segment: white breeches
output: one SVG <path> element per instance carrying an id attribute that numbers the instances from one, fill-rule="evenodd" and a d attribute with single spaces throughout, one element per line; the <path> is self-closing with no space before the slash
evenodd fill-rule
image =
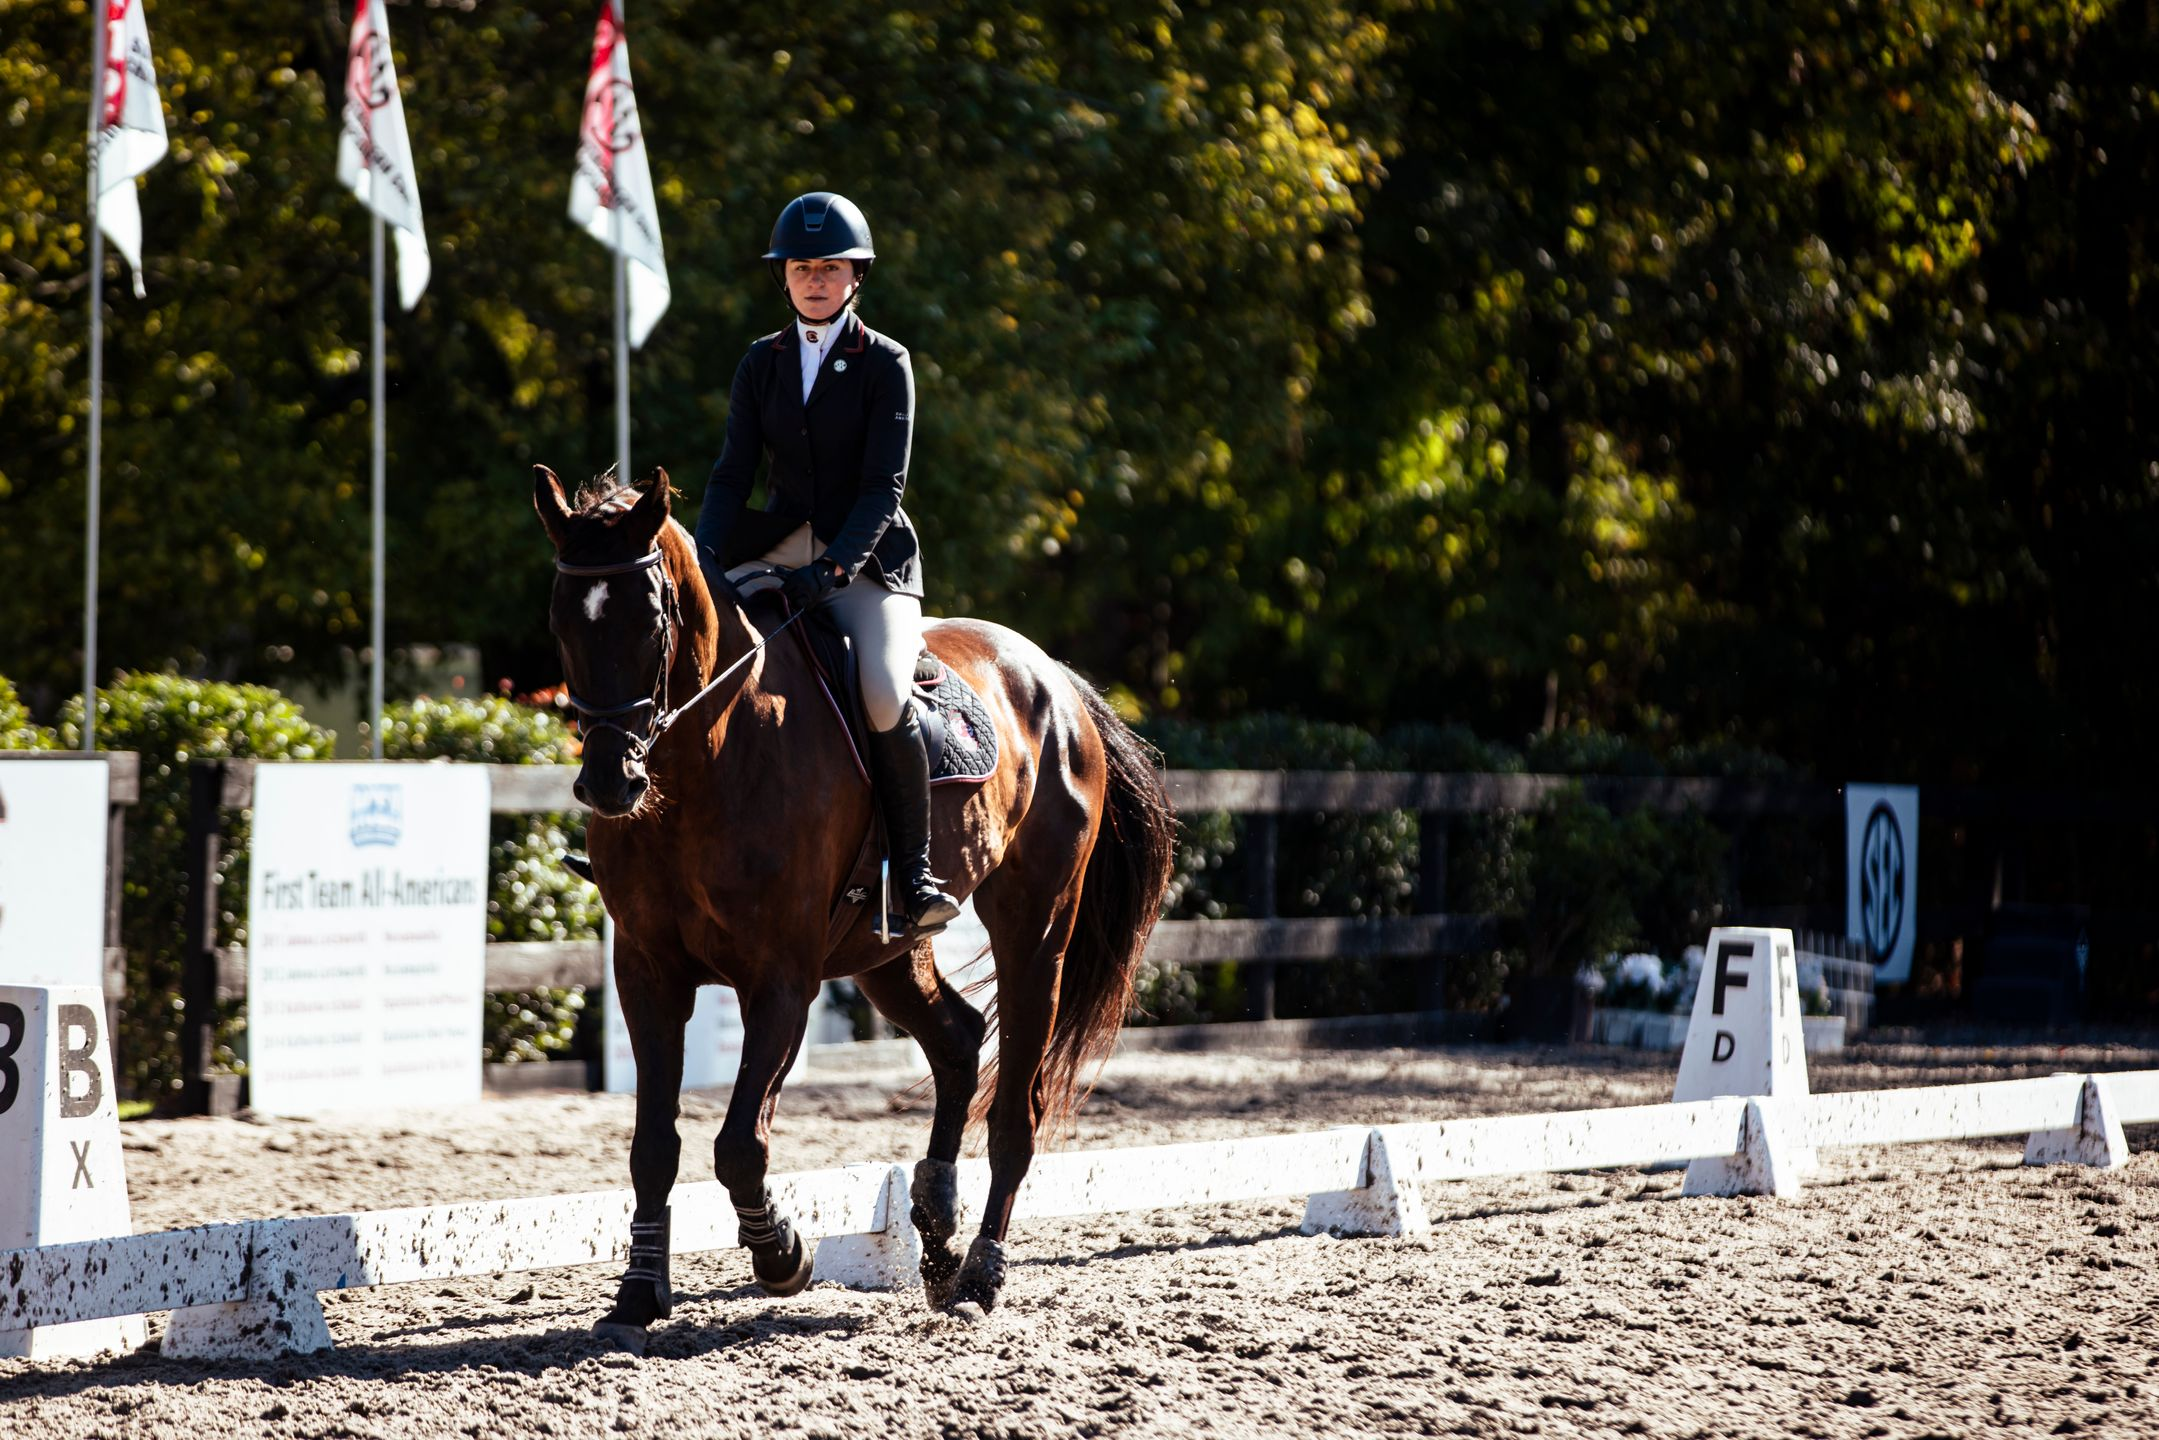
<path id="1" fill-rule="evenodd" d="M 922 648 L 922 607 L 919 599 L 888 590 L 865 570 L 854 582 L 832 593 L 825 603 L 840 630 L 850 638 L 857 658 L 865 711 L 872 729 L 883 732 L 900 724 L 911 689 L 915 662 Z M 758 560 L 728 571 L 731 581 L 754 569 L 769 565 L 795 568 L 810 563 L 824 551 L 826 542 L 815 537 L 806 523 Z"/>

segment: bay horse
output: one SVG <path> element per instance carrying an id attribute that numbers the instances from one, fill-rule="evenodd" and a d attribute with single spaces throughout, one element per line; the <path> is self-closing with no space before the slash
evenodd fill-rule
<path id="1" fill-rule="evenodd" d="M 712 594 L 687 531 L 671 518 L 665 470 L 641 493 L 619 482 L 586 487 L 572 505 L 552 471 L 535 466 L 534 503 L 557 558 L 548 620 L 586 737 L 574 793 L 590 807 L 589 863 L 616 928 L 613 980 L 639 1071 L 630 1166 L 635 1194 L 629 1263 L 598 1334 L 641 1353 L 651 1322 L 669 1317 L 668 1202 L 681 1154 L 677 1128 L 685 1027 L 699 985 L 723 983 L 737 992 L 744 1030 L 741 1064 L 713 1154 L 759 1286 L 781 1296 L 808 1285 L 812 1253 L 766 1191 L 770 1124 L 821 982 L 851 976 L 869 1001 L 924 1049 L 936 1097 L 929 1142 L 910 1184 L 926 1298 L 934 1308 L 997 1304 L 1013 1202 L 1043 1127 L 1061 1127 L 1082 1098 L 1082 1072 L 1108 1054 L 1129 1007 L 1137 967 L 1169 882 L 1176 823 L 1150 752 L 1089 685 L 1013 630 L 977 620 L 949 620 L 926 627 L 927 648 L 971 685 L 994 719 L 1000 761 L 987 781 L 934 789 L 932 865 L 955 897 L 971 896 L 991 942 L 998 989 L 997 1050 L 986 1114 L 991 1182 L 979 1232 L 962 1259 L 951 1246 L 961 1220 L 955 1163 L 975 1099 L 987 1022 L 937 971 L 930 941 L 900 931 L 879 939 L 871 902 L 834 945 L 827 934 L 871 818 L 874 797 L 856 769 L 842 722 L 793 636 L 768 646 L 738 593 Z"/>

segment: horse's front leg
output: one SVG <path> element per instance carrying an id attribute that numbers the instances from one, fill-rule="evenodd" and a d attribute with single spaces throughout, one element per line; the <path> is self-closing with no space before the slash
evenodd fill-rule
<path id="1" fill-rule="evenodd" d="M 595 1334 L 637 1354 L 643 1353 L 648 1325 L 671 1314 L 672 1296 L 669 1278 L 669 1198 L 679 1167 L 680 1139 L 676 1126 L 684 1058 L 685 1026 L 694 1004 L 695 986 L 657 974 L 651 959 L 618 935 L 613 979 L 638 1069 L 635 1118 L 630 1164 L 635 1196 L 628 1263 L 613 1307 L 595 1326 Z"/>
<path id="2" fill-rule="evenodd" d="M 793 1295 L 810 1282 L 813 1252 L 795 1231 L 790 1219 L 774 1206 L 766 1186 L 770 1126 L 782 1081 L 803 1041 L 809 1004 L 816 991 L 814 980 L 806 992 L 795 978 L 787 976 L 741 996 L 744 1049 L 726 1118 L 714 1144 L 714 1173 L 728 1191 L 737 1216 L 739 1240 L 749 1250 L 756 1282 L 770 1295 Z"/>

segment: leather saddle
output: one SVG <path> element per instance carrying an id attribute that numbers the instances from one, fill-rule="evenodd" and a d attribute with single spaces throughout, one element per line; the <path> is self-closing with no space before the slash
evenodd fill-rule
<path id="1" fill-rule="evenodd" d="M 998 745 L 994 722 L 979 697 L 960 675 L 925 648 L 916 659 L 912 691 L 927 746 L 931 784 L 981 782 L 997 771 Z M 818 606 L 791 628 L 842 723 L 858 773 L 874 791 L 876 779 L 867 762 L 869 727 L 861 696 L 858 659 L 848 638 L 838 630 L 828 611 Z M 887 860 L 889 846 L 880 805 L 873 803 L 857 857 L 832 904 L 826 942 L 828 954 L 864 916 L 885 912 L 879 934 L 890 940 L 910 933 L 905 917 L 890 913 Z M 769 637 L 786 621 L 788 611 L 775 589 L 748 588 L 743 604 L 751 622 Z"/>
<path id="2" fill-rule="evenodd" d="M 813 608 L 791 632 L 800 640 L 844 725 L 858 770 L 874 790 L 875 778 L 867 764 L 869 725 L 862 699 L 858 661 L 849 638 L 838 629 L 826 607 Z M 942 661 L 925 648 L 916 656 L 913 691 L 926 744 L 932 781 L 939 777 L 945 756 L 946 724 L 939 710 L 939 689 L 948 673 Z M 768 636 L 787 618 L 785 605 L 776 592 L 758 591 L 750 597 L 747 608 L 753 622 Z"/>

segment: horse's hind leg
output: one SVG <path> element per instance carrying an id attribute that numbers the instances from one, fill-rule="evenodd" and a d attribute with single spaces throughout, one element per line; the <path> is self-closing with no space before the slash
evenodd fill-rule
<path id="1" fill-rule="evenodd" d="M 951 1302 L 961 1262 L 951 1245 L 960 1223 L 956 1162 L 977 1081 L 980 1050 L 986 1027 L 983 1017 L 937 971 L 932 944 L 921 940 L 907 957 L 855 977 L 858 986 L 877 1009 L 921 1045 L 930 1065 L 935 1088 L 935 1109 L 927 1155 L 915 1168 L 912 1186 L 912 1221 L 922 1240 L 921 1268 L 927 1301 L 935 1309 Z"/>
<path id="2" fill-rule="evenodd" d="M 641 1355 L 650 1322 L 671 1315 L 672 1299 L 669 1277 L 668 1203 L 679 1165 L 680 1139 L 676 1126 L 684 1055 L 684 1029 L 694 1003 L 695 987 L 658 974 L 647 956 L 618 934 L 615 967 L 618 998 L 639 1072 L 630 1165 L 635 1193 L 629 1260 L 612 1309 L 594 1325 L 596 1334 Z"/>
<path id="3" fill-rule="evenodd" d="M 993 1309 L 1006 1275 L 1003 1248 L 1016 1195 L 1033 1159 L 1036 1132 L 1049 1105 L 1042 1072 L 1054 1027 L 1063 959 L 1078 915 L 1079 877 L 1073 873 L 1034 875 L 1008 857 L 1006 865 L 978 889 L 975 897 L 998 958 L 998 1062 L 994 1094 L 988 1113 L 988 1145 L 991 1181 L 979 1235 L 970 1247 L 954 1287 L 954 1301 L 974 1300 L 985 1310 Z"/>
<path id="4" fill-rule="evenodd" d="M 767 1294 L 793 1295 L 809 1285 L 813 1256 L 786 1215 L 776 1209 L 766 1188 L 770 1125 L 783 1079 L 802 1043 L 815 982 L 804 992 L 790 976 L 741 996 L 744 1049 L 725 1120 L 714 1144 L 714 1172 L 728 1191 L 736 1214 L 740 1241 L 751 1253 L 753 1275 Z"/>

